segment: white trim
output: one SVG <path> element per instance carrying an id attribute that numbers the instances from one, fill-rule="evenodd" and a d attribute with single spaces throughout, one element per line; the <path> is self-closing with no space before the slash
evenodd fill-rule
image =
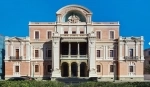
<path id="1" fill-rule="evenodd" d="M 20 75 L 21 70 L 20 69 L 20 63 L 19 62 L 15 62 L 13 65 L 13 76 L 15 76 L 19 77 Z M 16 70 L 15 66 L 19 66 L 19 72 L 15 72 Z"/>
<path id="2" fill-rule="evenodd" d="M 39 38 L 37 40 L 41 39 L 40 38 L 40 30 L 34 30 L 34 39 L 36 39 L 35 36 L 35 32 L 38 31 L 39 33 Z"/>
<path id="3" fill-rule="evenodd" d="M 109 40 L 113 40 L 115 39 L 115 30 L 109 30 Z M 114 33 L 114 38 L 112 39 L 110 37 L 110 31 L 113 31 Z"/>
<path id="4" fill-rule="evenodd" d="M 129 76 L 133 76 L 136 75 L 136 67 L 134 62 L 129 62 L 128 67 L 128 73 Z M 133 66 L 133 72 L 130 72 L 130 68 L 129 67 L 132 66 Z"/>
<path id="5" fill-rule="evenodd" d="M 47 30 L 46 33 L 46 39 L 52 39 L 52 37 L 53 31 L 51 30 Z M 48 32 L 51 32 L 51 38 L 48 38 Z"/>
<path id="6" fill-rule="evenodd" d="M 38 49 L 34 48 L 34 59 L 40 59 L 41 55 L 40 56 L 40 52 L 41 54 L 40 49 Z M 38 50 L 38 57 L 35 57 L 35 50 Z"/>

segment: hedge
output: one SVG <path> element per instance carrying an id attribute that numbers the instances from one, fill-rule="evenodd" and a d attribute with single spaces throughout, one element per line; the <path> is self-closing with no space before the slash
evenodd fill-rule
<path id="1" fill-rule="evenodd" d="M 66 85 L 65 83 L 60 82 L 44 81 L 0 81 L 0 87 L 146 87 L 150 87 L 150 82 L 120 82 L 116 83 L 110 82 L 88 82 L 76 84 L 67 84 L 67 86 Z"/>

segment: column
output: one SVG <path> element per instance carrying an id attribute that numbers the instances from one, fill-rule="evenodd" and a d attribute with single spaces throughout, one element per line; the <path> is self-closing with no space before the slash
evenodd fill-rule
<path id="1" fill-rule="evenodd" d="M 137 42 L 135 42 L 136 46 L 136 51 L 135 55 L 137 58 L 138 54 L 138 46 Z"/>
<path id="2" fill-rule="evenodd" d="M 108 59 L 108 46 L 105 46 L 105 59 Z"/>
<path id="3" fill-rule="evenodd" d="M 11 49 L 11 53 L 10 51 L 11 55 L 9 56 L 13 56 L 13 42 L 11 42 L 11 47 L 10 45 Z"/>
<path id="4" fill-rule="evenodd" d="M 120 60 L 123 60 L 122 55 L 122 44 L 119 45 L 119 50 Z"/>
<path id="5" fill-rule="evenodd" d="M 125 56 L 128 56 L 128 51 L 127 42 L 125 42 Z"/>
<path id="6" fill-rule="evenodd" d="M 85 35 L 87 31 L 86 30 L 86 25 L 84 29 L 84 33 Z"/>
<path id="7" fill-rule="evenodd" d="M 80 34 L 80 29 L 77 25 L 77 34 Z"/>
<path id="8" fill-rule="evenodd" d="M 69 59 L 71 56 L 71 43 L 69 41 L 69 47 L 68 51 L 69 49 L 68 53 Z"/>
<path id="9" fill-rule="evenodd" d="M 26 59 L 29 60 L 30 58 L 29 59 L 30 49 L 29 51 L 30 46 L 29 42 L 26 42 Z"/>
<path id="10" fill-rule="evenodd" d="M 41 45 L 41 50 L 40 48 L 41 53 L 40 58 L 43 59 L 43 47 Z"/>
<path id="11" fill-rule="evenodd" d="M 23 49 L 24 51 L 23 46 L 23 42 L 21 42 L 21 54 L 20 55 L 22 58 L 23 60 Z"/>
<path id="12" fill-rule="evenodd" d="M 8 59 L 8 42 L 6 42 L 5 45 L 5 59 Z M 10 52 L 10 51 L 9 50 L 9 52 Z"/>
<path id="13" fill-rule="evenodd" d="M 141 60 L 144 60 L 143 48 L 144 45 L 142 41 L 141 43 Z"/>
<path id="14" fill-rule="evenodd" d="M 32 60 L 33 58 L 33 46 L 30 46 L 31 55 L 30 53 L 30 56 Z"/>
<path id="15" fill-rule="evenodd" d="M 78 63 L 78 77 L 80 77 L 80 63 Z"/>
<path id="16" fill-rule="evenodd" d="M 105 46 L 103 46 L 103 59 L 107 58 L 105 57 L 106 55 L 105 50 Z"/>
<path id="17" fill-rule="evenodd" d="M 78 41 L 78 58 L 80 58 L 80 45 Z"/>
<path id="18" fill-rule="evenodd" d="M 69 77 L 71 77 L 71 63 L 68 63 L 69 67 Z"/>

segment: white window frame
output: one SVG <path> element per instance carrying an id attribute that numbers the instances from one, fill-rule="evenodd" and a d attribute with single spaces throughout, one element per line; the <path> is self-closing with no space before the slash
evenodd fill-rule
<path id="1" fill-rule="evenodd" d="M 128 75 L 131 76 L 136 75 L 136 66 L 134 62 L 130 62 L 128 65 Z M 133 72 L 130 72 L 130 66 L 133 66 Z"/>
<path id="2" fill-rule="evenodd" d="M 52 30 L 47 30 L 46 33 L 46 39 L 52 39 L 52 34 L 53 34 Z M 48 38 L 48 32 L 51 32 L 51 38 Z"/>
<path id="3" fill-rule="evenodd" d="M 34 73 L 39 73 L 40 71 L 40 65 L 39 64 L 35 64 L 34 67 Z M 35 66 L 38 65 L 38 72 L 35 72 Z"/>
<path id="4" fill-rule="evenodd" d="M 15 56 L 16 58 L 16 49 L 19 49 L 19 56 L 21 56 L 21 47 L 20 46 L 18 47 L 14 47 L 14 50 L 13 55 L 10 56 Z"/>
<path id="5" fill-rule="evenodd" d="M 34 39 L 36 40 L 40 39 L 40 30 L 34 30 Z M 37 32 L 39 32 L 39 38 L 37 38 L 39 39 L 35 38 L 35 32 L 39 31 Z"/>
<path id="6" fill-rule="evenodd" d="M 110 58 L 114 58 L 115 57 L 114 54 L 114 50 L 115 49 L 109 49 L 109 56 Z M 113 51 L 113 57 L 110 56 L 110 54 L 111 50 Z"/>
<path id="7" fill-rule="evenodd" d="M 115 30 L 109 30 L 109 40 L 114 40 L 115 38 Z M 110 38 L 110 32 L 113 31 L 114 33 L 114 38 L 112 38 L 114 39 Z"/>
<path id="8" fill-rule="evenodd" d="M 19 62 L 15 62 L 13 65 L 13 76 L 20 77 L 20 70 L 21 72 L 20 67 L 20 63 Z M 19 72 L 16 72 L 16 66 L 19 66 Z"/>
<path id="9" fill-rule="evenodd" d="M 40 58 L 40 49 L 34 49 L 34 59 L 36 59 Z M 38 53 L 39 57 L 35 57 L 35 50 L 38 50 Z"/>

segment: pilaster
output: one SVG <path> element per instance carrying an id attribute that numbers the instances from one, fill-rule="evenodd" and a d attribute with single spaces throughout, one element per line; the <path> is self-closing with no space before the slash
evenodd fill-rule
<path id="1" fill-rule="evenodd" d="M 24 60 L 24 54 L 23 56 L 24 50 L 24 46 L 23 48 L 24 45 L 22 41 L 21 44 L 21 55 Z"/>
<path id="2" fill-rule="evenodd" d="M 141 43 L 141 60 L 144 60 L 144 52 L 143 48 L 144 48 L 143 45 L 144 47 L 144 43 L 142 41 Z"/>
<path id="3" fill-rule="evenodd" d="M 28 42 L 26 42 L 26 59 L 29 60 L 30 60 L 30 55 L 29 57 L 30 53 L 30 49 L 29 51 L 30 47 L 30 43 Z"/>
<path id="4" fill-rule="evenodd" d="M 13 48 L 13 43 L 12 41 L 10 45 L 11 51 L 10 52 L 10 56 L 13 56 L 13 51 L 14 53 Z"/>
<path id="5" fill-rule="evenodd" d="M 78 63 L 78 77 L 80 77 L 80 63 Z"/>
<path id="6" fill-rule="evenodd" d="M 60 50 L 59 52 L 60 46 L 59 48 L 60 40 L 60 33 L 59 35 L 56 31 L 56 33 L 54 33 L 52 44 L 52 49 L 53 53 L 52 57 L 53 65 L 52 78 L 59 77 L 61 77 L 60 64 L 59 59 L 60 61 L 60 52 L 59 54 Z"/>
<path id="7" fill-rule="evenodd" d="M 135 56 L 138 56 L 138 43 L 136 41 L 135 45 L 136 49 L 136 53 Z"/>
<path id="8" fill-rule="evenodd" d="M 108 46 L 105 46 L 105 59 L 108 59 Z"/>
<path id="9" fill-rule="evenodd" d="M 125 42 L 125 56 L 128 56 L 128 51 L 127 42 Z"/>
<path id="10" fill-rule="evenodd" d="M 8 56 L 8 44 L 9 46 L 8 42 L 5 42 L 5 58 L 6 60 L 9 59 Z"/>
<path id="11" fill-rule="evenodd" d="M 119 44 L 119 60 L 123 60 L 122 55 L 122 44 Z"/>

